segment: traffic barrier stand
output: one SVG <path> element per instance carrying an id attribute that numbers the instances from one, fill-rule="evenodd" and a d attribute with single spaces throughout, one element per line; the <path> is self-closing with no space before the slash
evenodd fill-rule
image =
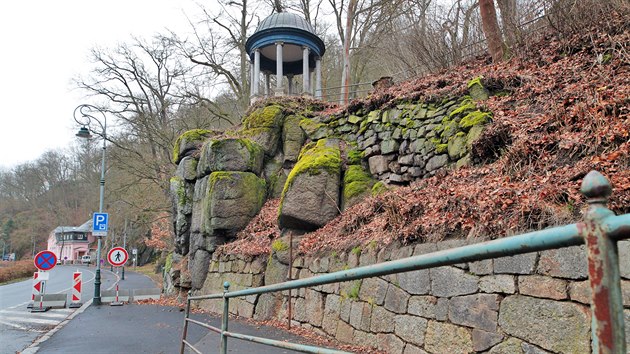
<path id="1" fill-rule="evenodd" d="M 33 279 L 33 284 L 32 291 L 31 302 L 28 304 L 27 309 L 31 309 L 32 308 L 35 301 L 35 297 L 41 293 L 41 283 L 38 279 L 39 272 L 34 272 Z"/>
<path id="2" fill-rule="evenodd" d="M 82 306 L 81 300 L 82 282 L 82 273 L 77 270 L 77 271 L 73 273 L 73 285 L 72 289 L 71 302 L 68 307 L 71 308 L 78 308 Z"/>
<path id="3" fill-rule="evenodd" d="M 31 309 L 31 312 L 45 312 L 49 310 L 51 308 L 48 306 L 43 306 L 44 297 L 45 293 L 45 286 L 46 282 L 44 279 L 47 279 L 47 274 L 42 274 L 43 279 L 40 282 L 39 281 L 41 291 L 39 296 L 35 298 L 39 297 L 39 302 L 38 306 L 35 302 Z M 46 275 L 46 277 L 43 276 Z M 39 274 L 38 277 L 39 279 Z"/>
<path id="4" fill-rule="evenodd" d="M 119 301 L 119 285 L 117 281 L 116 286 L 116 290 L 115 301 L 111 302 L 110 305 L 111 306 L 122 306 L 123 304 L 123 302 L 121 301 Z"/>

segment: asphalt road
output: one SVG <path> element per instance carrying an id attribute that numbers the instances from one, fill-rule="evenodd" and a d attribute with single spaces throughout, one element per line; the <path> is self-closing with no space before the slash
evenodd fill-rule
<path id="1" fill-rule="evenodd" d="M 41 313 L 32 313 L 27 308 L 31 298 L 32 280 L 24 281 L 0 286 L 0 353 L 14 353 L 22 350 L 29 345 L 38 337 L 60 323 L 73 313 L 77 309 L 54 309 Z M 50 278 L 46 283 L 45 294 L 70 293 L 73 284 L 72 275 L 77 270 L 81 271 L 83 284 L 82 295 L 83 302 L 92 298 L 94 288 L 93 284 L 95 272 L 95 268 L 81 265 L 58 265 L 50 271 Z M 106 289 L 114 284 L 117 278 L 115 274 L 103 268 L 102 273 L 102 289 Z"/>

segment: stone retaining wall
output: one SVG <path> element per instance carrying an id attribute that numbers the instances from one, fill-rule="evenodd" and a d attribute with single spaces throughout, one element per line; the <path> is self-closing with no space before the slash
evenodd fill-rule
<path id="1" fill-rule="evenodd" d="M 589 285 L 584 247 L 567 248 L 436 268 L 293 291 L 293 323 L 323 335 L 334 337 L 342 342 L 376 347 L 390 353 L 471 353 L 475 352 L 502 353 L 590 353 L 590 334 Z M 284 281 L 288 271 L 286 251 L 268 257 L 214 256 L 203 288 L 194 294 L 221 293 L 223 281 L 231 281 L 230 291 Z M 421 244 L 402 247 L 396 244 L 380 250 L 369 246 L 365 249 L 356 248 L 349 252 L 321 257 L 297 257 L 292 272 L 295 279 L 422 254 L 463 245 L 466 241 L 452 240 L 433 244 Z M 249 318 L 286 320 L 286 292 L 230 300 L 230 313 Z M 626 338 L 630 343 L 630 241 L 619 242 Z M 204 301 L 200 306 L 221 313 L 221 300 Z"/>

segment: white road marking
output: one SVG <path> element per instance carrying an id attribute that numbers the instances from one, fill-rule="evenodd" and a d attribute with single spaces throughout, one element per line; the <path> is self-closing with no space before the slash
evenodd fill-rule
<path id="1" fill-rule="evenodd" d="M 64 311 L 66 313 L 52 312 L 53 310 L 50 310 L 51 312 L 39 313 L 38 312 L 36 316 L 41 317 L 58 318 L 65 319 L 69 314 L 68 312 Z M 0 313 L 0 318 L 3 318 L 5 314 L 9 316 L 14 315 L 27 315 L 30 313 L 23 311 L 13 311 L 1 310 Z"/>
<path id="2" fill-rule="evenodd" d="M 13 323 L 5 322 L 0 320 L 0 324 L 16 328 L 21 330 L 35 332 L 43 333 L 47 331 L 44 330 L 37 330 L 21 326 Z"/>
<path id="3" fill-rule="evenodd" d="M 62 321 L 60 320 L 51 320 L 34 318 L 22 317 L 4 317 L 3 315 L 2 319 L 6 321 L 18 322 L 25 323 L 23 322 L 32 323 L 47 325 L 55 325 Z"/>

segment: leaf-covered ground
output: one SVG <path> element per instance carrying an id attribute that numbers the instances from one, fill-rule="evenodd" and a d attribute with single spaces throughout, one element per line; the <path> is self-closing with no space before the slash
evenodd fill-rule
<path id="1" fill-rule="evenodd" d="M 622 18 L 617 18 L 612 30 L 602 31 L 595 28 L 562 40 L 550 35 L 509 61 L 489 65 L 486 58 L 437 74 L 402 83 L 361 100 L 353 101 L 345 110 L 349 113 L 362 109 L 373 109 L 411 100 L 437 100 L 449 96 L 459 96 L 466 93 L 468 80 L 482 75 L 482 81 L 495 95 L 480 104 L 494 113 L 493 122 L 473 147 L 474 166 L 445 172 L 366 200 L 348 210 L 324 227 L 303 237 L 299 252 L 308 253 L 348 249 L 354 246 L 375 241 L 383 246 L 396 239 L 412 242 L 434 241 L 447 238 L 498 237 L 578 221 L 586 201 L 579 191 L 581 180 L 588 171 L 595 169 L 607 176 L 614 185 L 609 207 L 617 213 L 630 213 L 630 25 Z M 261 212 L 239 236 L 239 240 L 222 247 L 222 252 L 254 255 L 270 252 L 271 240 L 280 234 L 277 225 L 278 200 L 267 202 Z"/>

